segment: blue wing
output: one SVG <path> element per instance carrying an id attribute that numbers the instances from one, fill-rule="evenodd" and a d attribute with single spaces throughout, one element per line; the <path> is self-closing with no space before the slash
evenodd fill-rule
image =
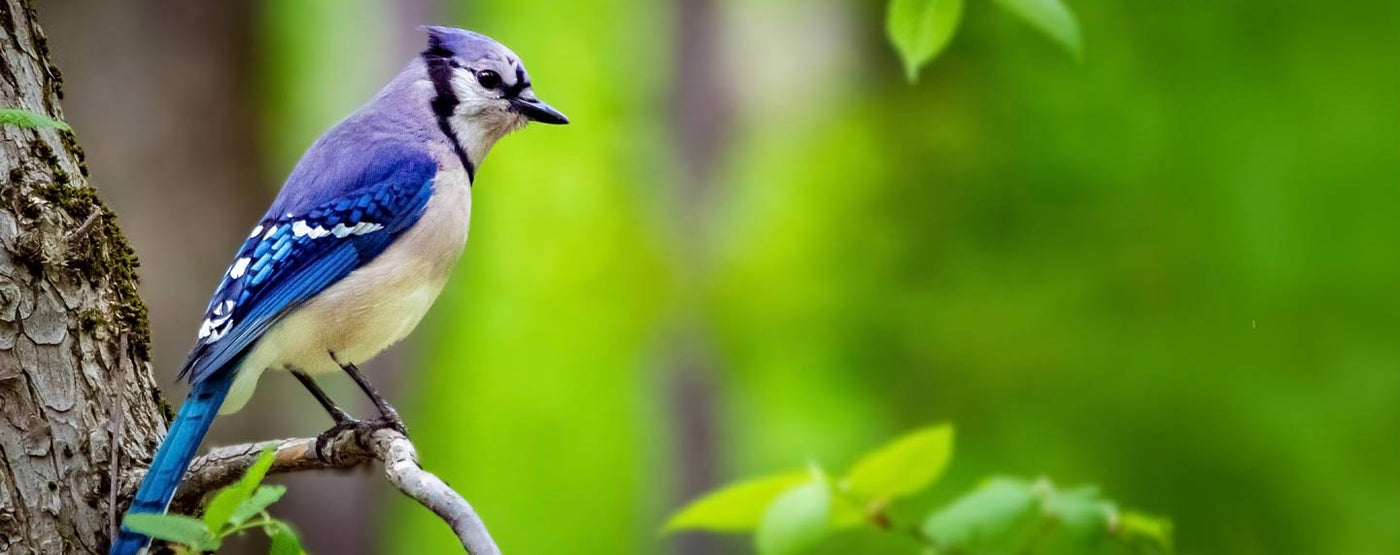
<path id="1" fill-rule="evenodd" d="M 399 150 L 362 156 L 349 165 L 327 165 L 324 171 L 298 166 L 273 207 L 241 247 L 210 302 L 195 345 L 180 374 L 196 384 L 231 368 L 284 315 L 381 253 L 394 240 L 419 220 L 431 194 L 437 165 L 426 152 Z"/>

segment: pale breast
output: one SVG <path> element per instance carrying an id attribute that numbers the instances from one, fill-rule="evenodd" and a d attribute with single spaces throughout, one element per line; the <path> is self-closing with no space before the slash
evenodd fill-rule
<path id="1" fill-rule="evenodd" d="M 310 373 L 341 371 L 327 353 L 334 352 L 342 362 L 363 363 L 410 334 L 442 291 L 466 244 L 471 213 L 471 191 L 466 173 L 462 170 L 441 172 L 435 182 L 435 191 L 419 221 L 372 261 L 350 273 L 279 322 L 260 339 L 239 370 L 239 374 L 222 412 L 236 411 L 247 400 L 261 372 L 266 369 L 295 369 Z"/>
<path id="2" fill-rule="evenodd" d="M 333 351 L 344 361 L 358 363 L 367 360 L 410 333 L 429 309 L 445 285 L 463 250 L 468 236 L 471 203 L 470 188 L 461 180 L 439 178 L 435 192 L 419 222 L 371 262 L 356 270 L 315 298 L 286 322 L 288 327 L 302 327 L 320 332 L 302 345 L 316 345 L 316 352 L 290 358 L 305 365 L 305 358 L 326 358 L 326 351 Z M 336 370 L 335 365 L 307 370 Z"/>

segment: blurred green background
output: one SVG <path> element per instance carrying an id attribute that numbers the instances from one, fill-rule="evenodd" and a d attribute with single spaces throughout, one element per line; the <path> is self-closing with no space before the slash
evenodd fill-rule
<path id="1" fill-rule="evenodd" d="M 1082 64 L 986 1 L 970 0 L 955 42 L 911 86 L 883 35 L 884 3 L 852 0 L 272 1 L 203 6 L 44 0 L 39 8 L 65 76 L 68 114 L 91 157 L 95 184 L 116 208 L 144 260 L 162 383 L 172 383 L 206 298 L 242 237 L 310 140 L 363 102 L 423 46 L 417 23 L 462 25 L 502 40 L 525 59 L 539 95 L 571 116 L 569 127 L 531 127 L 501 142 L 479 172 L 471 241 L 457 277 L 412 341 L 374 365 L 407 417 L 425 463 L 472 500 L 507 553 L 744 553 L 748 542 L 658 535 L 667 514 L 697 493 L 736 478 L 790 469 L 814 460 L 836 467 L 902 431 L 945 419 L 959 426 L 958 454 L 935 494 L 946 500 L 990 474 L 1048 475 L 1063 483 L 1096 483 L 1122 503 L 1174 519 L 1181 553 L 1400 553 L 1400 46 L 1400 5 L 1395 2 L 1073 2 L 1087 45 Z M 359 475 L 296 481 L 282 516 L 298 524 L 315 552 L 452 552 L 456 540 L 436 517 Z M 222 439 L 314 433 L 328 424 L 290 379 L 265 378 L 253 408 L 215 426 Z"/>

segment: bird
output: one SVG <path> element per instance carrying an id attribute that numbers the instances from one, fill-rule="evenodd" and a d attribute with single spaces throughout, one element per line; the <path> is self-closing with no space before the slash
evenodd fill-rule
<path id="1" fill-rule="evenodd" d="M 530 123 L 567 124 L 569 118 L 537 97 L 520 57 L 499 42 L 476 32 L 446 26 L 425 26 L 427 47 L 366 104 L 316 139 L 293 169 L 273 203 L 242 244 L 208 304 L 195 343 L 179 374 L 192 387 L 167 431 L 127 513 L 164 513 L 215 416 L 243 408 L 264 370 L 288 370 L 329 414 L 336 424 L 319 438 L 361 425 L 317 386 L 312 376 L 345 371 L 372 401 L 381 416 L 373 424 L 406 431 L 398 414 L 356 367 L 410 334 L 443 289 L 467 241 L 471 208 L 471 191 L 480 163 L 498 140 Z M 123 527 L 109 551 L 110 555 L 132 555 L 149 545 L 150 538 Z"/>

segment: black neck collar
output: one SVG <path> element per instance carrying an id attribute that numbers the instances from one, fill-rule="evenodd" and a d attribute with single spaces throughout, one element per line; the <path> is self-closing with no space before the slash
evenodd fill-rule
<path id="1" fill-rule="evenodd" d="M 430 103 L 439 127 L 451 144 L 456 155 L 463 165 L 469 177 L 469 182 L 474 182 L 475 174 L 475 166 L 467 155 L 450 123 L 450 119 L 460 101 L 455 95 L 451 83 L 452 72 L 451 53 L 441 48 L 430 48 L 422 54 L 427 66 L 428 75 L 434 86 L 436 94 Z"/>

